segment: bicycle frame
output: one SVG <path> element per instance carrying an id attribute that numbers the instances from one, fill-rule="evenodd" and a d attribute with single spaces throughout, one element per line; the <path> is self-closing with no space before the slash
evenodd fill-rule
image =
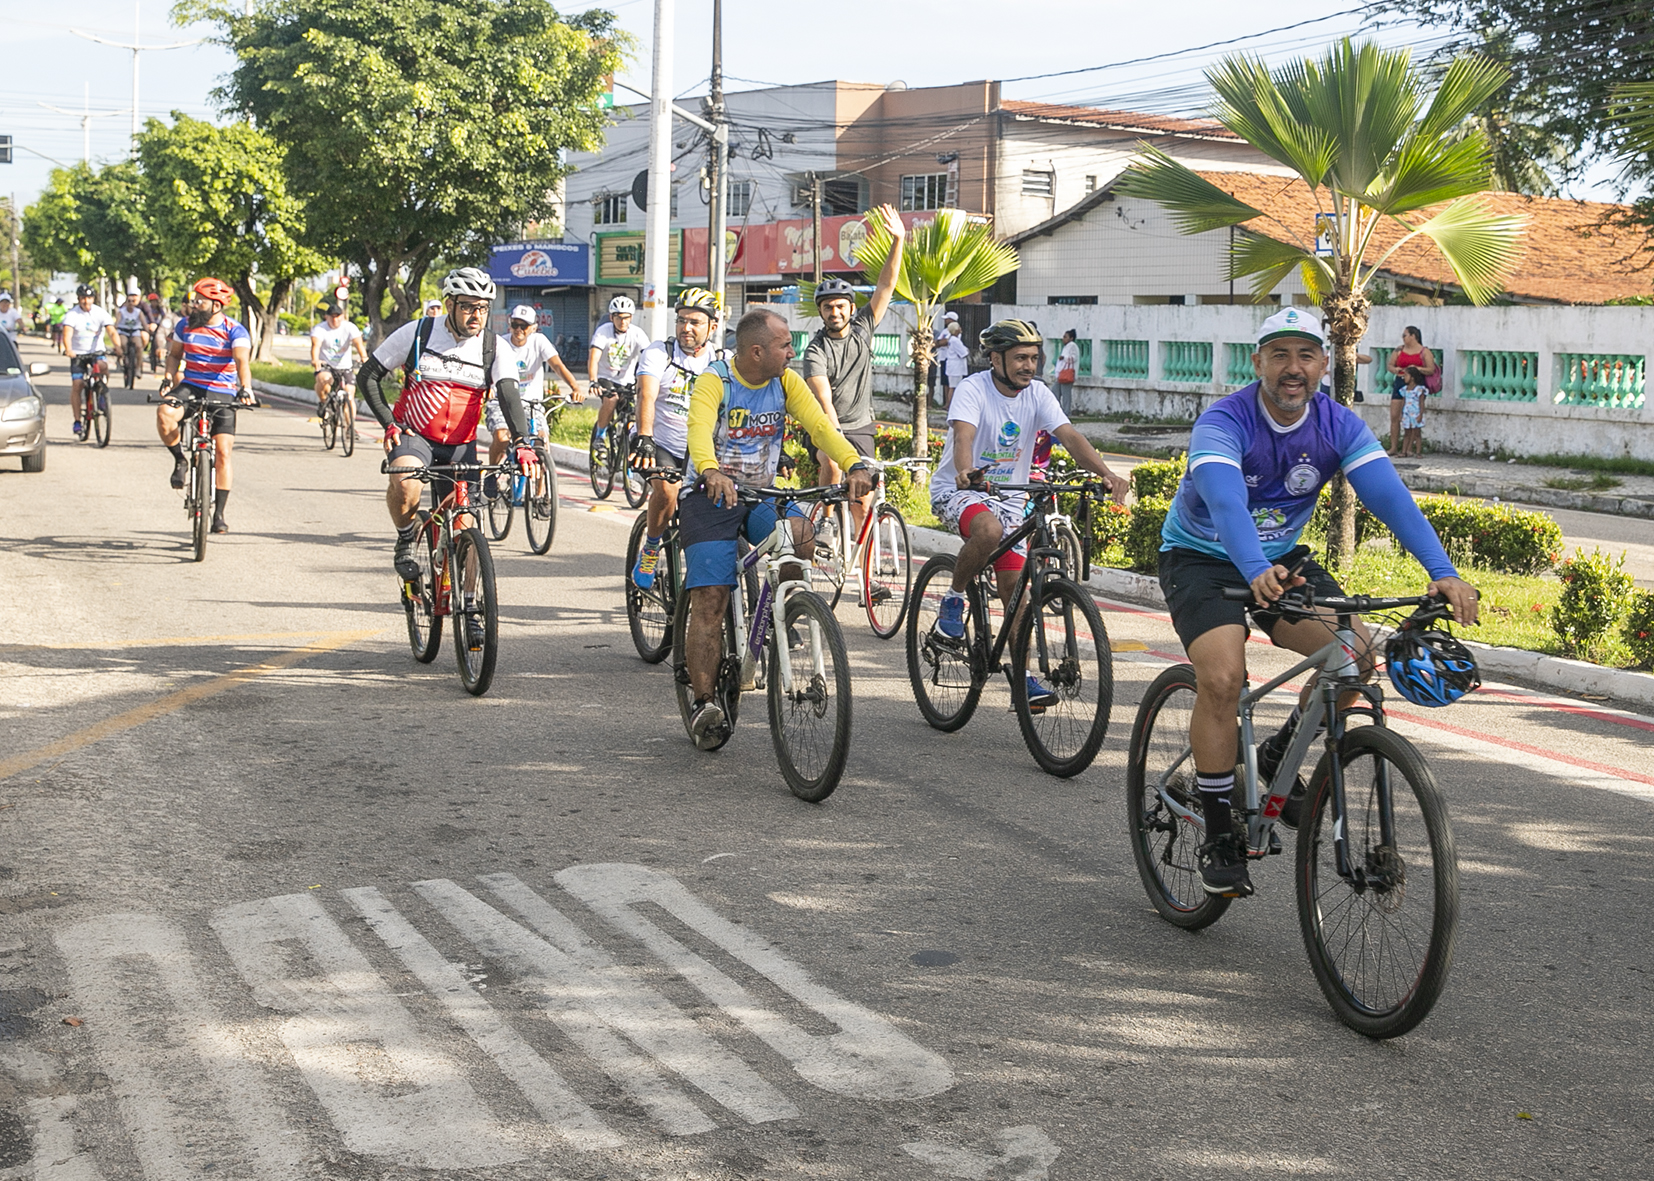
<path id="1" fill-rule="evenodd" d="M 1003 623 L 989 648 L 984 676 L 990 670 L 1005 672 L 1001 659 L 1012 634 L 1014 621 L 1025 602 L 1038 600 L 1044 581 L 1050 574 L 1045 561 L 1035 559 L 1060 558 L 1062 553 L 1050 542 L 1047 514 L 1031 499 L 1028 515 L 1020 526 L 1008 535 L 986 560 L 980 577 L 990 579 L 994 596 L 998 594 L 995 563 L 1027 538 L 1040 534 L 1048 544 L 1031 546 L 1023 568 L 1004 607 Z M 983 635 L 991 633 L 988 598 L 985 593 L 982 605 L 982 618 L 978 621 Z M 1041 667 L 1046 663 L 1046 641 L 1043 628 L 1035 628 Z"/>
<path id="2" fill-rule="evenodd" d="M 741 672 L 742 684 L 752 684 L 758 673 L 764 648 L 773 625 L 778 634 L 784 623 L 784 606 L 787 595 L 796 589 L 810 590 L 809 565 L 796 555 L 789 518 L 783 511 L 771 535 L 740 560 L 741 572 L 755 571 L 760 579 L 750 630 L 746 622 L 744 598 L 739 585 L 730 590 L 737 636 L 746 636 Z M 782 690 L 790 694 L 793 689 L 791 654 L 787 644 L 777 644 L 777 651 Z M 821 642 L 812 619 L 812 650 L 816 655 L 815 674 L 825 676 L 825 666 L 821 658 Z M 796 563 L 803 572 L 803 579 L 780 581 L 780 566 L 789 561 Z"/>

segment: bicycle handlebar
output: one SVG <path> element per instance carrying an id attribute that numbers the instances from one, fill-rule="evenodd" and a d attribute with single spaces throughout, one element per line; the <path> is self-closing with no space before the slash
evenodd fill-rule
<path id="1" fill-rule="evenodd" d="M 388 458 L 381 462 L 381 473 L 395 476 L 404 479 L 413 478 L 427 483 L 439 476 L 506 471 L 514 471 L 514 465 L 508 462 L 497 464 L 461 464 L 429 465 L 413 468 L 392 468 Z"/>
<path id="2" fill-rule="evenodd" d="M 825 503 L 832 503 L 848 499 L 848 494 L 841 483 L 807 488 L 795 489 L 772 487 L 758 490 L 737 485 L 737 499 L 742 502 L 754 504 L 770 499 L 783 500 L 819 500 Z"/>
<path id="3" fill-rule="evenodd" d="M 1280 611 L 1284 613 L 1309 615 L 1317 608 L 1328 608 L 1339 613 L 1359 614 L 1410 607 L 1417 609 L 1435 608 L 1445 615 L 1447 607 L 1446 598 L 1436 595 L 1382 597 L 1361 595 L 1316 597 L 1308 587 L 1296 587 L 1287 591 L 1273 604 L 1258 604 L 1249 588 L 1223 588 L 1221 593 L 1224 600 L 1243 603 L 1252 609 Z"/>
<path id="4" fill-rule="evenodd" d="M 257 400 L 256 393 L 251 401 L 243 401 L 237 398 L 224 400 L 199 392 L 187 398 L 180 398 L 169 391 L 165 391 L 153 396 L 146 395 L 146 404 L 164 404 L 179 408 L 187 409 L 198 406 L 212 409 L 223 408 L 246 410 L 267 408 L 266 404 Z"/>

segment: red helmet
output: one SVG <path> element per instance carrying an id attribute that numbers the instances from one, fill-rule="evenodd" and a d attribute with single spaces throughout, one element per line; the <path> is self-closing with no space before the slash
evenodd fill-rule
<path id="1" fill-rule="evenodd" d="M 154 292 L 152 292 L 147 294 L 145 298 L 149 300 L 158 300 L 161 298 L 159 294 Z"/>
<path id="2" fill-rule="evenodd" d="M 191 289 L 194 294 L 223 305 L 227 305 L 234 299 L 234 291 L 228 284 L 219 279 L 209 276 L 198 280 Z"/>

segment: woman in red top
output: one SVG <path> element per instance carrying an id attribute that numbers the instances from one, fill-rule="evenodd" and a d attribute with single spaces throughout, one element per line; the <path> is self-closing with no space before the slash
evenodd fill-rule
<path id="1" fill-rule="evenodd" d="M 1404 386 L 1408 368 L 1416 368 L 1427 378 L 1436 372 L 1438 367 L 1432 351 L 1423 345 L 1420 330 L 1414 326 L 1407 326 L 1403 330 L 1401 347 L 1390 357 L 1387 368 L 1393 376 L 1390 415 L 1389 455 L 1400 456 L 1402 438 L 1400 422 L 1405 401 L 1400 391 Z"/>

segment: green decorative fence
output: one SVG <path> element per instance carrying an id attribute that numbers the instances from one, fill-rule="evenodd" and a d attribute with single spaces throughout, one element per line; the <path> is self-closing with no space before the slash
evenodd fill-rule
<path id="1" fill-rule="evenodd" d="M 791 334 L 793 348 L 796 354 L 801 357 L 810 335 L 804 332 L 794 331 Z"/>
<path id="2" fill-rule="evenodd" d="M 873 363 L 878 366 L 893 367 L 901 367 L 907 364 L 907 351 L 903 337 L 899 334 L 876 333 L 873 337 Z"/>
<path id="3" fill-rule="evenodd" d="M 1640 409 L 1645 403 L 1645 357 L 1639 355 L 1558 353 L 1553 355 L 1553 383 L 1556 389 L 1553 400 L 1559 404 L 1585 405 L 1616 409 Z"/>
<path id="4" fill-rule="evenodd" d="M 1257 346 L 1250 342 L 1231 342 L 1225 344 L 1225 363 L 1224 380 L 1225 384 L 1238 387 L 1247 385 L 1256 380 L 1256 374 L 1252 359 Z"/>
<path id="5" fill-rule="evenodd" d="M 1076 339 L 1078 353 L 1077 376 L 1092 376 L 1092 341 L 1088 339 Z M 1048 338 L 1046 342 L 1046 352 L 1051 373 L 1054 375 L 1056 371 L 1057 359 L 1060 355 L 1063 344 L 1060 338 L 1054 339 Z"/>
<path id="6" fill-rule="evenodd" d="M 1459 384 L 1459 397 L 1468 399 L 1535 402 L 1538 398 L 1538 353 L 1501 350 L 1475 350 L 1461 352 L 1463 371 Z"/>
<path id="7" fill-rule="evenodd" d="M 1210 383 L 1214 380 L 1213 357 L 1213 344 L 1208 341 L 1162 341 L 1162 377 L 1168 381 L 1194 383 Z"/>
<path id="8" fill-rule="evenodd" d="M 1374 393 L 1388 397 L 1394 387 L 1394 375 L 1389 373 L 1388 366 L 1390 359 L 1397 350 L 1391 347 L 1374 347 L 1369 351 L 1372 361 L 1369 369 L 1371 389 Z"/>
<path id="9" fill-rule="evenodd" d="M 1104 344 L 1105 358 L 1105 376 L 1118 378 L 1147 379 L 1149 375 L 1149 342 L 1145 340 L 1105 340 Z"/>

